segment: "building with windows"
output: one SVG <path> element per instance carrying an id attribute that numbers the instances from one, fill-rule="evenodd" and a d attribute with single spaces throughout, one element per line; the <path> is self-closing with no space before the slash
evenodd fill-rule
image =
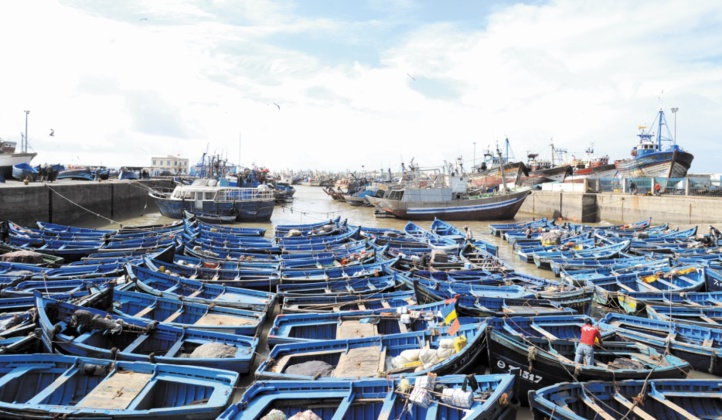
<path id="1" fill-rule="evenodd" d="M 151 175 L 155 176 L 164 175 L 188 174 L 189 168 L 189 159 L 176 156 L 169 155 L 165 157 L 152 157 Z"/>

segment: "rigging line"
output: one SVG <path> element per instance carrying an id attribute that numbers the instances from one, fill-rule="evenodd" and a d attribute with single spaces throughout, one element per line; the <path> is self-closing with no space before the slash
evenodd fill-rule
<path id="1" fill-rule="evenodd" d="M 110 222 L 111 223 L 118 223 L 118 222 L 114 220 L 104 216 L 78 204 L 78 203 L 74 202 L 68 198 L 58 192 L 46 184 L 45 185 L 49 190 L 70 203 L 96 216 L 106 220 Z"/>

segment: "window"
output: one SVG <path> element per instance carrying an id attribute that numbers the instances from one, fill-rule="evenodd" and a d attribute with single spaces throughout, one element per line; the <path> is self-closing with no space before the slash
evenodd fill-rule
<path id="1" fill-rule="evenodd" d="M 168 166 L 172 165 L 171 164 L 170 160 L 168 160 L 167 163 Z"/>
<path id="2" fill-rule="evenodd" d="M 157 165 L 156 164 L 156 160 L 153 160 L 153 166 Z"/>

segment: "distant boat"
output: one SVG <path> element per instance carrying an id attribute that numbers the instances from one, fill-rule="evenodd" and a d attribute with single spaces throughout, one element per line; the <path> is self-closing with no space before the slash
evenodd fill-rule
<path id="1" fill-rule="evenodd" d="M 513 219 L 526 198 L 532 191 L 527 187 L 518 189 L 510 192 L 478 193 L 468 193 L 466 188 L 467 177 L 463 175 L 438 175 L 434 180 L 424 184 L 416 183 L 389 188 L 383 198 L 367 197 L 369 201 L 380 211 L 392 214 L 398 218 L 410 220 L 433 220 L 437 218 L 450 221 L 467 220 L 504 220 Z"/>
<path id="2" fill-rule="evenodd" d="M 13 165 L 12 170 L 12 176 L 16 179 L 22 181 L 28 178 L 33 182 L 39 175 L 37 170 L 27 163 L 24 162 Z"/>
<path id="3" fill-rule="evenodd" d="M 631 151 L 632 158 L 614 161 L 620 177 L 650 177 L 681 178 L 686 176 L 694 157 L 691 153 L 685 151 L 676 144 L 676 139 L 670 134 L 664 112 L 661 108 L 655 120 L 649 129 L 645 131 L 646 127 L 640 126 L 639 142 Z M 656 126 L 657 132 L 652 131 Z"/>
<path id="4" fill-rule="evenodd" d="M 0 174 L 3 178 L 7 179 L 12 176 L 12 170 L 14 165 L 22 163 L 28 164 L 38 154 L 36 153 L 21 152 L 17 153 L 15 152 L 17 143 L 12 141 L 8 141 L 0 139 Z"/>
<path id="5" fill-rule="evenodd" d="M 583 159 L 574 159 L 571 164 L 573 171 L 572 175 L 566 178 L 565 182 L 583 182 L 584 179 L 590 179 L 609 178 L 614 177 L 617 173 L 617 169 L 614 163 L 609 163 L 609 155 L 597 156 L 594 155 L 594 144 L 592 143 L 586 150 L 586 157 Z"/>
<path id="6" fill-rule="evenodd" d="M 225 186 L 220 186 L 216 180 L 208 179 L 197 179 L 190 185 L 179 185 L 170 194 L 154 190 L 149 195 L 155 199 L 161 214 L 168 217 L 179 219 L 184 218 L 184 211 L 212 215 L 217 218 L 227 216 L 235 216 L 235 220 L 239 222 L 262 222 L 270 220 L 274 209 L 275 200 L 273 190 L 263 185 L 256 188 L 244 188 Z"/>
<path id="7" fill-rule="evenodd" d="M 56 179 L 88 180 L 94 180 L 95 177 L 93 172 L 88 168 L 70 168 L 59 172 Z"/>
<path id="8" fill-rule="evenodd" d="M 489 189 L 498 188 L 504 181 L 510 187 L 519 183 L 521 179 L 529 174 L 529 169 L 522 161 L 514 162 L 510 162 L 509 151 L 510 146 L 508 138 L 505 141 L 506 152 L 505 156 L 501 156 L 498 152 L 496 156 L 492 151 L 488 150 L 484 153 L 485 161 L 469 175 L 470 184 L 474 186 Z"/>

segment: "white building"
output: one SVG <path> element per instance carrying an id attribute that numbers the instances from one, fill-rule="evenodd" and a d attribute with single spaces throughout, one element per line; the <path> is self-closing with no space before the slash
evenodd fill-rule
<path id="1" fill-rule="evenodd" d="M 152 157 L 151 173 L 155 176 L 161 175 L 165 170 L 173 174 L 188 174 L 189 168 L 189 159 L 176 156 L 169 155 L 165 157 Z"/>

